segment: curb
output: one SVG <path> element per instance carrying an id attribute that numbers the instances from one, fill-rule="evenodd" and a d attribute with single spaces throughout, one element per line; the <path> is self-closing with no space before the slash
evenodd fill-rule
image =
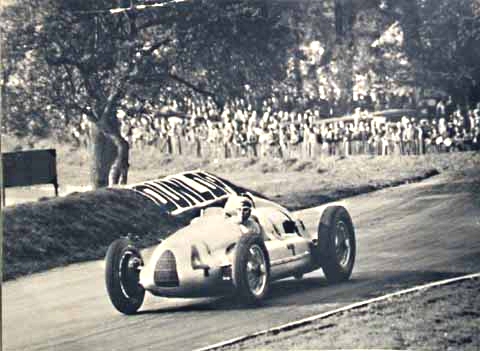
<path id="1" fill-rule="evenodd" d="M 315 321 L 329 317 L 336 314 L 359 308 L 374 303 L 387 300 L 391 298 L 396 297 L 415 292 L 441 286 L 447 285 L 466 280 L 475 279 L 480 278 L 480 272 L 471 274 L 430 283 L 398 291 L 398 292 L 391 293 L 378 297 L 351 304 L 343 307 L 302 319 L 278 326 L 227 340 L 200 348 L 193 350 L 196 351 L 206 351 L 215 350 L 223 347 L 228 346 L 257 337 L 269 334 L 276 334 L 310 324 Z"/>

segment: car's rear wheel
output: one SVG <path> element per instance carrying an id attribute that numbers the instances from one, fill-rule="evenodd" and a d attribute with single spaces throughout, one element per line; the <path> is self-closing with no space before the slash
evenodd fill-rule
<path id="1" fill-rule="evenodd" d="M 316 253 L 318 259 L 321 264 L 322 269 L 329 283 L 336 283 L 348 280 L 350 278 L 354 265 L 356 253 L 356 244 L 354 228 L 350 215 L 344 207 L 340 206 L 331 206 L 324 211 L 320 220 L 318 231 L 318 247 Z"/>
<path id="2" fill-rule="evenodd" d="M 250 304 L 254 304 L 260 302 L 267 295 L 269 287 L 270 271 L 268 253 L 262 238 L 258 235 L 243 235 L 238 242 L 236 246 L 233 267 L 233 281 L 237 295 L 243 303 Z"/>
<path id="3" fill-rule="evenodd" d="M 118 239 L 109 246 L 106 256 L 106 261 L 105 278 L 107 291 L 110 299 L 114 307 L 120 312 L 128 315 L 136 313 L 143 303 L 145 292 L 144 288 L 139 283 L 139 279 L 140 269 L 143 265 L 143 260 L 139 252 L 128 239 Z"/>

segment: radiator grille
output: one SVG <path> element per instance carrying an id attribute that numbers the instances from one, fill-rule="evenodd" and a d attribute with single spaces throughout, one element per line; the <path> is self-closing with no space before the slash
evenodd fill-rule
<path id="1" fill-rule="evenodd" d="M 177 271 L 175 256 L 170 250 L 166 250 L 161 256 L 159 260 L 157 261 L 154 274 L 154 281 L 157 286 L 168 287 L 174 287 L 179 286 L 179 281 Z"/>

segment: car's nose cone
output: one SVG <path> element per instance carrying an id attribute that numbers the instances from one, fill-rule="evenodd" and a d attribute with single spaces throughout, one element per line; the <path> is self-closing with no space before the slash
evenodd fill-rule
<path id="1" fill-rule="evenodd" d="M 163 287 L 174 287 L 179 286 L 179 280 L 177 270 L 177 265 L 175 257 L 172 251 L 166 249 L 160 257 L 155 266 L 154 275 L 154 279 L 155 285 Z"/>

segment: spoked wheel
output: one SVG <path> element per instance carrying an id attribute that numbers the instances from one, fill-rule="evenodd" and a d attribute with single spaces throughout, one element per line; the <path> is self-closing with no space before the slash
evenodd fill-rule
<path id="1" fill-rule="evenodd" d="M 145 290 L 139 283 L 139 279 L 140 269 L 143 265 L 143 260 L 138 250 L 133 246 L 129 240 L 125 239 L 118 239 L 110 245 L 106 255 L 106 268 L 105 273 L 106 285 L 109 297 L 115 308 L 120 312 L 128 315 L 133 314 L 140 308 L 144 300 Z"/>
<path id="2" fill-rule="evenodd" d="M 348 225 L 340 218 L 335 224 L 335 237 L 334 241 L 335 245 L 335 252 L 337 259 L 338 264 L 344 269 L 348 269 L 348 267 L 352 259 L 352 248 L 351 235 L 349 232 Z"/>
<path id="3" fill-rule="evenodd" d="M 329 283 L 334 283 L 348 280 L 350 278 L 354 264 L 356 252 L 356 244 L 353 224 L 350 216 L 345 208 L 340 206 L 331 206 L 326 209 L 322 215 L 318 230 L 318 247 L 316 254 Z"/>
<path id="4" fill-rule="evenodd" d="M 261 294 L 265 289 L 267 282 L 266 259 L 264 254 L 260 246 L 255 244 L 250 247 L 248 254 L 247 264 L 247 268 L 246 272 L 250 290 L 253 294 L 257 296 Z"/>
<path id="5" fill-rule="evenodd" d="M 236 248 L 233 269 L 233 280 L 236 290 L 236 292 L 243 302 L 250 304 L 260 302 L 267 294 L 269 286 L 269 262 L 267 250 L 261 237 L 257 235 L 245 235 L 240 238 Z"/>

